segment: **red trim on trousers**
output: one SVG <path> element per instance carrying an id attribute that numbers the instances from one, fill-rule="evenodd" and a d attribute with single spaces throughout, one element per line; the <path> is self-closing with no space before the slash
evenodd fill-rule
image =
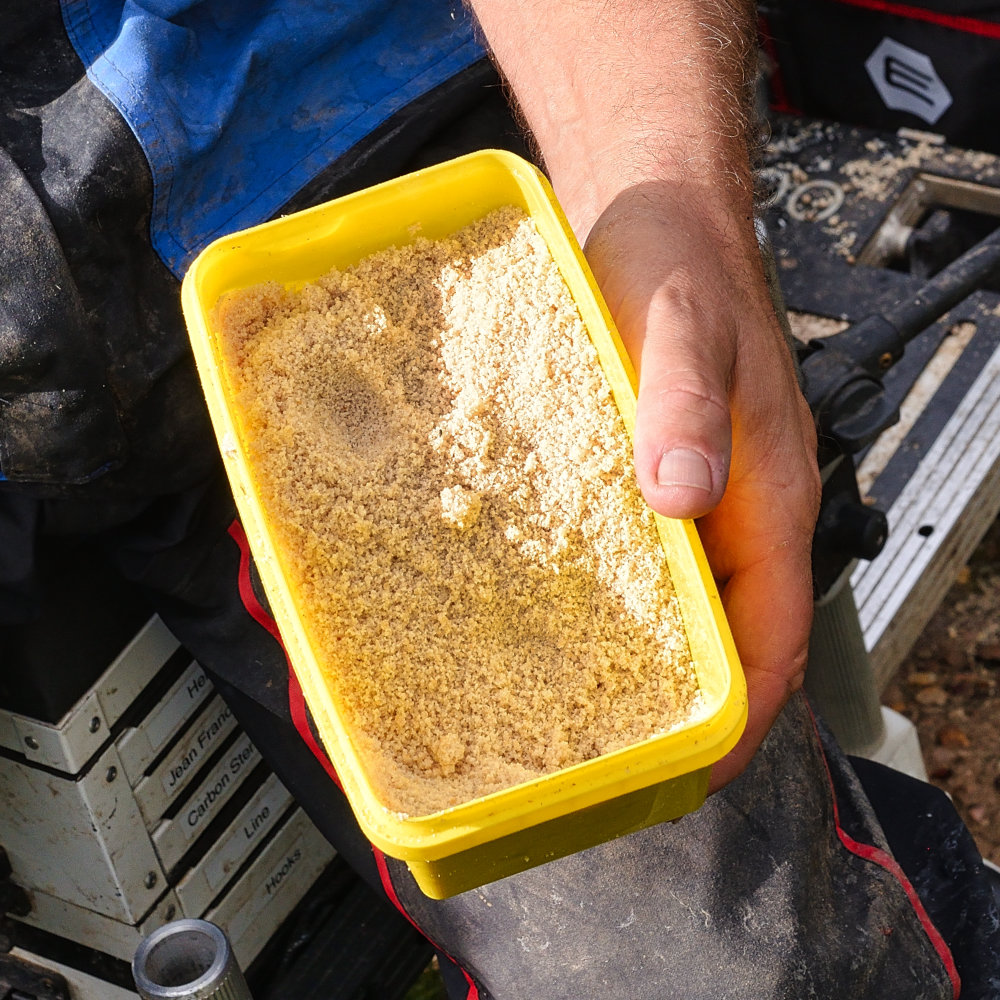
<path id="1" fill-rule="evenodd" d="M 431 940 L 424 930 L 419 926 L 407 912 L 398 897 L 392 883 L 385 856 L 378 848 L 372 845 L 372 849 L 384 890 L 390 901 L 412 926 L 439 951 L 447 957 L 461 972 L 469 988 L 465 1000 L 479 1000 L 479 992 L 470 974 L 463 968 L 461 964 Z"/>
<path id="2" fill-rule="evenodd" d="M 300 684 L 287 656 L 287 652 L 275 621 L 259 600 L 253 589 L 250 573 L 250 552 L 246 534 L 239 520 L 234 520 L 229 527 L 228 532 L 240 549 L 240 562 L 238 578 L 238 588 L 243 605 L 252 618 L 268 631 L 281 647 L 287 663 L 289 708 L 292 721 L 297 731 L 337 786 L 342 789 L 340 780 L 332 763 L 320 745 L 309 724 L 304 697 Z"/>
<path id="3" fill-rule="evenodd" d="M 250 573 L 250 554 L 247 536 L 240 522 L 234 519 L 227 530 L 241 551 L 238 578 L 238 589 L 243 605 L 252 618 L 270 633 L 282 648 L 288 668 L 288 684 L 289 706 L 293 724 L 309 748 L 341 791 L 342 786 L 334 767 L 313 733 L 309 722 L 302 690 L 289 660 L 276 622 L 259 600 L 253 589 Z M 403 907 L 393 886 L 384 854 L 372 844 L 372 849 L 382 885 L 388 899 L 409 923 L 437 950 L 446 956 L 461 972 L 469 987 L 466 1000 L 479 1000 L 479 992 L 470 974 L 454 959 L 429 938 Z"/>
<path id="4" fill-rule="evenodd" d="M 887 852 L 876 846 L 859 842 L 852 837 L 841 827 L 834 784 L 826 757 L 820 744 L 819 748 L 828 779 L 834 824 L 837 835 L 842 845 L 851 853 L 882 868 L 897 880 L 903 890 L 923 929 L 944 967 L 952 986 L 953 1000 L 958 1000 L 961 990 L 960 977 L 949 947 L 934 924 L 905 873 L 893 857 Z"/>
<path id="5" fill-rule="evenodd" d="M 954 15 L 905 4 L 897 3 L 890 0 L 831 0 L 834 2 L 898 16 L 908 19 L 926 22 L 942 27 L 993 39 L 1000 39 L 1000 24 L 960 15 Z"/>

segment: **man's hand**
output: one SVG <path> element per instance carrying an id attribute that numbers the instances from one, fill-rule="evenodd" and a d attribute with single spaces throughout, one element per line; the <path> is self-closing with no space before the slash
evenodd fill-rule
<path id="1" fill-rule="evenodd" d="M 524 0 L 513 9 L 506 0 L 469 0 L 541 152 L 558 197 L 584 248 L 640 377 L 635 452 L 639 485 L 653 509 L 670 516 L 697 517 L 747 677 L 750 720 L 739 746 L 713 769 L 713 788 L 742 772 L 804 671 L 812 608 L 810 549 L 819 492 L 812 421 L 796 385 L 791 359 L 771 304 L 754 231 L 747 121 L 754 76 L 755 30 L 752 0 Z"/>

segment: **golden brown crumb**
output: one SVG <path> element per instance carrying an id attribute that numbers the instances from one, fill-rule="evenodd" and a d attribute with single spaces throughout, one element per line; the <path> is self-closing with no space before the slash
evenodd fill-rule
<path id="1" fill-rule="evenodd" d="M 385 250 L 292 293 L 272 284 L 233 294 L 220 305 L 224 361 L 251 466 L 306 628 L 373 784 L 387 807 L 406 814 L 426 814 L 634 743 L 684 722 L 698 698 L 695 679 L 667 568 L 650 512 L 638 492 L 624 428 L 578 311 L 544 242 L 523 212 L 500 209 L 449 238 Z"/>

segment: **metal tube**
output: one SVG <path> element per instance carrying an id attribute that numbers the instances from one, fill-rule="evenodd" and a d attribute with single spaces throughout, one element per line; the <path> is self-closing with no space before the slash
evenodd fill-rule
<path id="1" fill-rule="evenodd" d="M 885 738 L 885 727 L 875 680 L 864 640 L 853 592 L 846 575 L 816 604 L 804 687 L 815 708 L 834 734 L 846 753 L 867 757 L 881 746 Z"/>
<path id="2" fill-rule="evenodd" d="M 133 958 L 132 971 L 139 995 L 143 1000 L 253 1000 L 233 953 L 229 940 L 220 928 L 209 922 L 197 919 L 180 919 L 166 924 L 153 932 L 142 941 Z"/>
<path id="3" fill-rule="evenodd" d="M 838 384 L 859 369 L 880 380 L 888 367 L 902 357 L 906 345 L 952 308 L 979 288 L 983 282 L 1000 272 L 1000 229 L 997 229 L 930 279 L 908 298 L 854 323 L 845 330 L 822 341 L 823 354 L 834 354 L 840 358 L 840 367 L 829 370 L 818 384 L 822 397 L 808 400 L 816 413 L 816 406 L 826 404 L 831 390 L 844 388 Z M 812 367 L 831 363 L 817 358 L 803 362 Z"/>
<path id="4" fill-rule="evenodd" d="M 914 296 L 886 310 L 885 316 L 897 329 L 905 341 L 909 341 L 978 288 L 981 283 L 997 273 L 1000 268 L 1000 228 L 992 232 L 929 280 Z"/>

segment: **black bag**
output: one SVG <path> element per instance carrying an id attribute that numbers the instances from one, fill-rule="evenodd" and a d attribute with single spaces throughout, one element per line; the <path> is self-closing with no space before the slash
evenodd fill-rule
<path id="1" fill-rule="evenodd" d="M 884 0 L 766 0 L 761 5 L 761 44 L 770 61 L 770 100 L 776 110 L 804 114 L 889 131 L 905 127 L 941 134 L 953 145 L 1000 153 L 1000 3 L 995 0 L 917 0 L 913 4 Z"/>

